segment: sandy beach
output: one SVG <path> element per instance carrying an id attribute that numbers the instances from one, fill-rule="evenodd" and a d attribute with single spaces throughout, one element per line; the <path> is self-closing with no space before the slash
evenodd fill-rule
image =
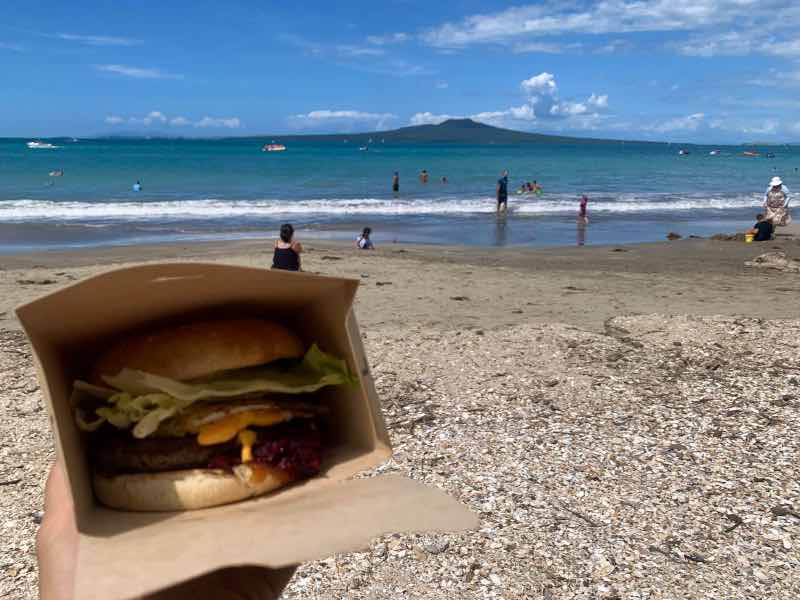
<path id="1" fill-rule="evenodd" d="M 288 598 L 787 598 L 800 594 L 800 533 L 798 473 L 800 381 L 797 341 L 800 333 L 800 274 L 748 267 L 744 263 L 765 252 L 781 251 L 800 259 L 796 227 L 767 243 L 689 239 L 640 245 L 568 247 L 540 249 L 383 245 L 373 252 L 358 252 L 349 244 L 308 241 L 304 270 L 360 279 L 356 308 L 395 446 L 395 459 L 375 472 L 396 471 L 447 490 L 481 515 L 481 530 L 457 535 L 393 535 L 377 540 L 368 550 L 301 566 L 284 595 Z M 13 314 L 14 306 L 106 269 L 145 261 L 203 261 L 258 266 L 271 263 L 271 242 L 175 244 L 0 256 L 0 526 L 0 598 L 33 598 L 37 583 L 34 541 L 47 466 L 54 457 L 48 427 L 27 345 Z"/>

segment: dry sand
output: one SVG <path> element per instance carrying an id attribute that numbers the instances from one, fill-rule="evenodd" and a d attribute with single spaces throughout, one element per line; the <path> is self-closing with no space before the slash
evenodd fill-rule
<path id="1" fill-rule="evenodd" d="M 287 598 L 345 598 L 786 598 L 800 595 L 800 518 L 774 512 L 784 505 L 800 506 L 798 451 L 800 372 L 797 343 L 800 326 L 800 275 L 744 267 L 744 262 L 774 248 L 800 258 L 800 242 L 788 237 L 764 244 L 697 240 L 629 246 L 540 249 L 498 249 L 392 245 L 367 253 L 339 244 L 312 242 L 303 263 L 306 270 L 360 278 L 357 310 L 396 448 L 396 457 L 379 471 L 398 471 L 446 489 L 481 514 L 481 531 L 451 536 L 392 536 L 376 541 L 369 550 L 302 566 L 287 591 Z M 60 286 L 129 261 L 185 260 L 268 266 L 271 252 L 265 243 L 240 242 L 14 255 L 0 260 L 0 598 L 35 596 L 37 578 L 33 545 L 42 487 L 52 447 L 30 356 L 13 315 L 13 306 Z"/>

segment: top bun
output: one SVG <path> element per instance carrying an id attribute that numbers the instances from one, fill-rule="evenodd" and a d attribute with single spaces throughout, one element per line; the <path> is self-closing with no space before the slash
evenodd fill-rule
<path id="1" fill-rule="evenodd" d="M 91 382 L 100 385 L 106 385 L 102 379 L 102 375 L 117 375 L 124 367 L 179 380 L 188 380 L 209 375 L 221 371 L 264 364 L 280 359 L 301 357 L 305 350 L 304 344 L 298 336 L 283 326 L 271 321 L 253 318 L 208 320 L 182 325 L 165 327 L 120 339 L 96 359 L 91 372 Z"/>

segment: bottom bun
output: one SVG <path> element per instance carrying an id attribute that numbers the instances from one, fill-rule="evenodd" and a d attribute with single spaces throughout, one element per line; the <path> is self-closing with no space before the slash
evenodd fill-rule
<path id="1" fill-rule="evenodd" d="M 259 467 L 257 481 L 244 482 L 234 474 L 220 469 L 193 469 L 154 473 L 108 476 L 94 473 L 94 492 L 101 503 L 112 508 L 131 511 L 179 511 L 205 508 L 235 502 L 251 497 L 265 494 L 291 483 L 293 479 L 286 471 L 270 467 Z"/>

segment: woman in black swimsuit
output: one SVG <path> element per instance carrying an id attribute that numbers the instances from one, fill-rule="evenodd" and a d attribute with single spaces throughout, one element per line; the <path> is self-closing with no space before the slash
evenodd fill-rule
<path id="1" fill-rule="evenodd" d="M 275 242 L 272 268 L 294 271 L 300 271 L 300 255 L 303 251 L 303 247 L 300 243 L 293 240 L 294 229 L 292 225 L 287 223 L 282 225 L 280 229 L 280 239 Z"/>

